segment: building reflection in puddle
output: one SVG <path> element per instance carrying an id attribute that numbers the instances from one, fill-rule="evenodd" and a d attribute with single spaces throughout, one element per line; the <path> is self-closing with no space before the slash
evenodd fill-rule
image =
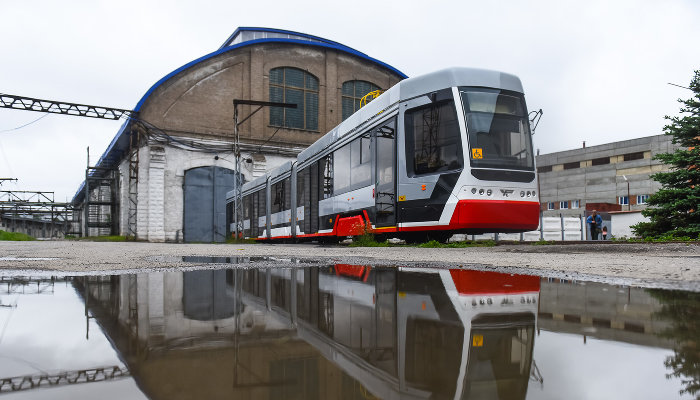
<path id="1" fill-rule="evenodd" d="M 525 399 L 530 381 L 538 381 L 539 373 L 532 360 L 540 287 L 540 277 L 463 270 L 392 268 L 337 264 L 329 267 L 238 269 L 141 274 L 97 279 L 93 277 L 77 278 L 75 283 L 122 356 L 142 391 L 151 398 L 284 398 L 288 399 L 447 398 L 480 398 Z"/>

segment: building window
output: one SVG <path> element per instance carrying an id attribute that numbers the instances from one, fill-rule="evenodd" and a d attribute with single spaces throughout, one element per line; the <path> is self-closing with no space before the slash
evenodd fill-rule
<path id="1" fill-rule="evenodd" d="M 550 165 L 548 166 L 543 166 L 537 167 L 537 171 L 538 173 L 542 173 L 551 172 L 552 170 L 552 166 Z"/>
<path id="2" fill-rule="evenodd" d="M 629 197 L 627 196 L 620 196 L 618 199 L 618 204 L 623 205 L 629 205 Z"/>
<path id="3" fill-rule="evenodd" d="M 378 86 L 366 81 L 355 80 L 353 81 L 347 81 L 342 84 L 342 120 L 345 120 L 355 112 L 360 109 L 360 100 L 367 94 L 373 91 L 380 90 Z"/>
<path id="4" fill-rule="evenodd" d="M 319 80 L 309 73 L 299 69 L 286 67 L 271 69 L 269 75 L 270 101 L 277 102 L 293 103 L 297 105 L 296 109 L 290 108 L 270 107 L 270 125 L 282 127 L 311 130 L 318 131 L 319 85 Z"/>
<path id="5" fill-rule="evenodd" d="M 634 153 L 630 153 L 626 154 L 625 153 L 623 157 L 624 161 L 630 161 L 634 160 L 643 159 L 644 157 L 644 152 L 636 152 Z"/>
<path id="6" fill-rule="evenodd" d="M 567 201 L 560 201 L 560 209 L 568 209 L 569 207 L 569 202 Z"/>
<path id="7" fill-rule="evenodd" d="M 643 195 L 637 195 L 637 205 L 646 204 L 649 197 L 649 195 L 645 194 Z"/>
<path id="8" fill-rule="evenodd" d="M 550 210 L 554 210 L 555 208 L 555 203 L 553 202 L 548 202 L 547 205 L 547 209 Z"/>
<path id="9" fill-rule="evenodd" d="M 603 158 L 598 158 L 591 160 L 592 167 L 593 166 L 595 166 L 609 164 L 610 162 L 610 157 L 601 157 Z"/>
<path id="10" fill-rule="evenodd" d="M 578 162 L 572 162 L 563 164 L 563 168 L 564 170 L 580 168 L 580 162 L 576 161 Z"/>
<path id="11" fill-rule="evenodd" d="M 574 209 L 579 209 L 580 207 L 580 200 L 572 200 L 571 204 L 571 208 Z"/>

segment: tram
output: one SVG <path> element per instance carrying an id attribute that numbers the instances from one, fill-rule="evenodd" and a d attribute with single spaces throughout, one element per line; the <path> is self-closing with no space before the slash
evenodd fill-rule
<path id="1" fill-rule="evenodd" d="M 539 221 L 539 200 L 530 125 L 521 81 L 514 75 L 495 71 L 466 68 L 451 68 L 401 81 L 363 107 L 298 155 L 294 162 L 288 162 L 265 175 L 242 185 L 242 231 L 238 236 L 260 240 L 289 239 L 335 239 L 370 233 L 383 237 L 391 236 L 413 241 L 434 239 L 444 241 L 455 233 L 523 232 L 536 229 Z M 235 199 L 235 190 L 226 195 L 230 210 Z M 230 220 L 231 233 L 235 232 L 235 221 Z"/>
<path id="2" fill-rule="evenodd" d="M 243 303 L 263 313 L 273 313 L 280 326 L 294 325 L 299 338 L 308 343 L 377 398 L 450 399 L 498 398 L 503 399 L 524 399 L 535 369 L 533 355 L 540 285 L 539 277 L 480 271 L 395 267 L 387 268 L 337 264 L 331 267 L 282 269 L 280 268 L 241 270 Z"/>

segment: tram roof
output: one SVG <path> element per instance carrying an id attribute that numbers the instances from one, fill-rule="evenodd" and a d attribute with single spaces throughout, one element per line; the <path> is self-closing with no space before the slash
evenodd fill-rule
<path id="1" fill-rule="evenodd" d="M 482 69 L 459 67 L 453 67 L 406 79 L 399 82 L 335 127 L 329 132 L 300 153 L 297 159 L 298 164 L 307 160 L 322 152 L 328 147 L 346 135 L 359 129 L 363 129 L 382 112 L 399 102 L 447 88 L 460 86 L 485 87 L 507 90 L 523 93 L 522 83 L 517 76 L 504 72 Z"/>

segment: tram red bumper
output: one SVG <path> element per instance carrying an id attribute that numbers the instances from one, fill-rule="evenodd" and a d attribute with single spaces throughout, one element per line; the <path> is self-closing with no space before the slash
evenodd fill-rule
<path id="1" fill-rule="evenodd" d="M 459 229 L 472 229 L 490 231 L 496 230 L 507 231 L 526 231 L 538 229 L 539 221 L 539 213 L 540 207 L 538 202 L 473 200 L 460 200 L 456 207 L 449 226 Z"/>

